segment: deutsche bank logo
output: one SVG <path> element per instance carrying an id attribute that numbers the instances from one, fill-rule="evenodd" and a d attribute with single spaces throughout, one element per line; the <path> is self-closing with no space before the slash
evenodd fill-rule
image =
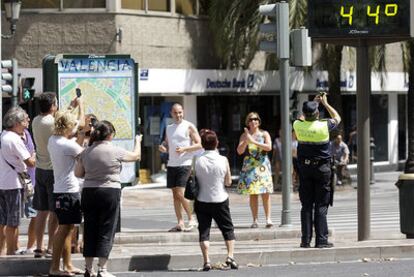
<path id="1" fill-rule="evenodd" d="M 149 72 L 149 70 L 147 69 L 141 69 L 140 72 L 140 80 L 148 80 Z"/>
<path id="2" fill-rule="evenodd" d="M 255 80 L 254 76 L 255 78 L 254 74 L 249 74 L 247 78 L 247 88 L 253 88 L 254 84 L 254 78 Z"/>

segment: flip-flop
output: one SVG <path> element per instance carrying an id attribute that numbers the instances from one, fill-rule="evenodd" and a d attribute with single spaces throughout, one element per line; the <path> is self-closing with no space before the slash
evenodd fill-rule
<path id="1" fill-rule="evenodd" d="M 182 232 L 183 231 L 183 227 L 182 227 L 178 225 L 174 227 L 167 231 L 170 232 Z"/>
<path id="2" fill-rule="evenodd" d="M 58 273 L 53 273 L 55 274 L 49 273 L 48 276 L 51 277 L 73 277 L 76 275 L 67 271 L 61 271 Z"/>
<path id="3" fill-rule="evenodd" d="M 67 272 L 77 275 L 81 275 L 85 274 L 85 271 L 81 269 L 77 268 L 73 268 L 73 269 L 69 271 L 69 269 Z"/>

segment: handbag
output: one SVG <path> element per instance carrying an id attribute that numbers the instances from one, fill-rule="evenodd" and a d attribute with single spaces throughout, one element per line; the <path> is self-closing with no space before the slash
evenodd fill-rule
<path id="1" fill-rule="evenodd" d="M 22 186 L 23 190 L 23 198 L 24 202 L 28 202 L 28 201 L 34 194 L 34 187 L 32 183 L 31 179 L 28 173 L 26 172 L 22 172 L 20 173 L 16 173 L 18 174 L 18 178 Z"/>
<path id="2" fill-rule="evenodd" d="M 194 200 L 197 198 L 199 191 L 199 186 L 195 172 L 195 158 L 194 156 L 191 170 L 191 174 L 186 184 L 185 190 L 184 193 L 184 197 L 189 200 Z"/>

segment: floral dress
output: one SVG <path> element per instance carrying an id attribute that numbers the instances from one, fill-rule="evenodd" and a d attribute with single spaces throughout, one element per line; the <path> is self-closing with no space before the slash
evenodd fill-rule
<path id="1" fill-rule="evenodd" d="M 243 160 L 243 164 L 238 185 L 238 189 L 239 193 L 244 194 L 253 194 L 273 193 L 273 184 L 271 170 L 271 165 L 267 153 L 254 144 L 248 144 L 247 149 L 247 154 Z M 254 138 L 260 143 L 264 143 L 264 136 L 265 135 L 261 134 L 257 136 Z"/>

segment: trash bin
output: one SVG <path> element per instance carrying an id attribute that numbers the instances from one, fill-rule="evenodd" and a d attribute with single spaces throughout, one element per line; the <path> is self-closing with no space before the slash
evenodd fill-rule
<path id="1" fill-rule="evenodd" d="M 402 233 L 405 234 L 407 238 L 414 238 L 414 174 L 400 174 L 399 179 L 395 185 L 399 188 L 399 199 L 400 221 L 400 228 Z"/>

